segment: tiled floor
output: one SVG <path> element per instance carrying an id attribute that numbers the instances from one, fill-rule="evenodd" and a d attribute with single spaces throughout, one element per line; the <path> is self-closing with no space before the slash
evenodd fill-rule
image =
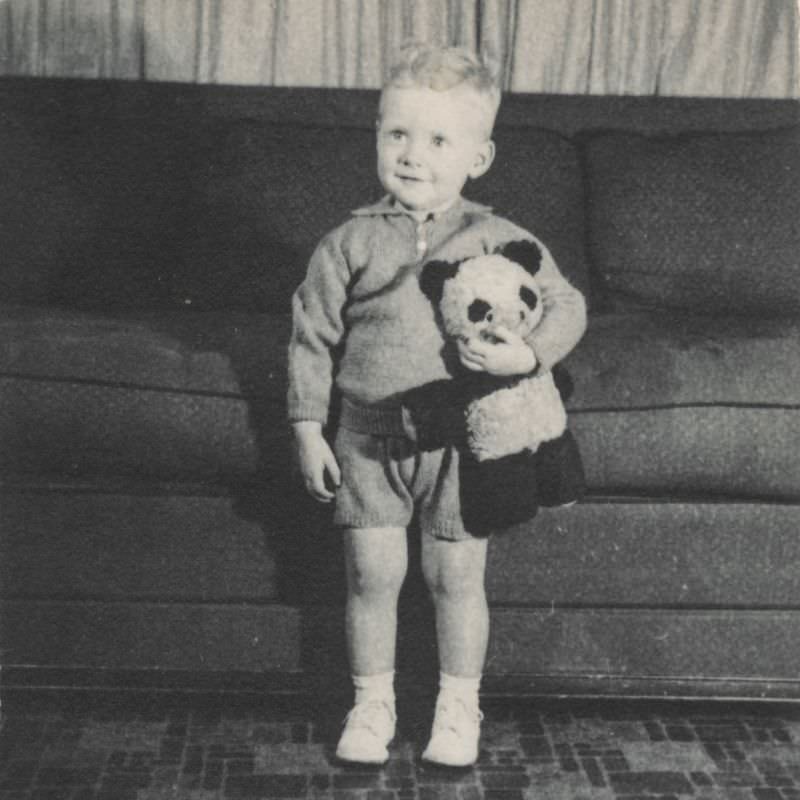
<path id="1" fill-rule="evenodd" d="M 0 800 L 243 800 L 251 798 L 330 798 L 334 800 L 515 800 L 519 798 L 617 800 L 684 798 L 740 800 L 800 800 L 800 706 L 741 704 L 566 701 L 485 702 L 481 760 L 473 770 L 440 770 L 419 761 L 429 722 L 428 702 L 414 701 L 401 706 L 400 731 L 389 764 L 380 769 L 334 764 L 332 751 L 344 707 L 297 707 L 297 701 L 269 701 L 224 697 L 177 701 L 168 697 L 97 703 L 16 702 L 8 706 L 0 738 Z"/>

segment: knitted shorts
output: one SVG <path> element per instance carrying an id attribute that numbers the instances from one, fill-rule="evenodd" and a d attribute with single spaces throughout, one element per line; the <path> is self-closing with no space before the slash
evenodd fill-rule
<path id="1" fill-rule="evenodd" d="M 461 518 L 459 497 L 458 452 L 452 448 L 420 452 L 413 442 L 400 433 L 379 434 L 351 429 L 341 424 L 337 432 L 334 449 L 342 474 L 342 482 L 336 493 L 334 524 L 354 528 L 381 527 L 398 527 L 407 528 L 417 514 L 421 534 L 454 541 L 473 538 L 464 528 Z"/>

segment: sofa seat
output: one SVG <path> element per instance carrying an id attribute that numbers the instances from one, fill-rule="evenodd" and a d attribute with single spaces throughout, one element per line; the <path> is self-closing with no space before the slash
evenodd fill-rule
<path id="1" fill-rule="evenodd" d="M 285 346 L 290 324 L 287 315 L 245 313 L 156 312 L 109 315 L 19 307 L 8 309 L 1 327 L 0 370 L 11 389 L 3 393 L 5 437 L 14 444 L 1 453 L 2 467 L 19 476 L 50 474 L 231 486 L 257 480 L 264 464 L 274 463 L 275 448 L 284 447 Z M 800 391 L 796 371 L 800 324 L 790 321 L 638 312 L 593 315 L 587 336 L 567 362 L 577 385 L 571 405 L 571 423 L 581 445 L 592 493 L 788 499 L 800 497 L 795 445 L 800 438 Z"/>
<path id="2" fill-rule="evenodd" d="M 595 492 L 785 500 L 800 498 L 796 445 L 800 438 L 800 386 L 797 369 L 800 323 L 781 318 L 712 317 L 663 311 L 593 315 L 587 335 L 567 363 L 578 385 L 571 406 L 571 424 L 582 446 L 589 486 Z"/>
<path id="3" fill-rule="evenodd" d="M 3 447 L 0 462 L 3 471 L 18 477 L 47 475 L 74 478 L 137 479 L 151 483 L 168 482 L 229 486 L 253 479 L 262 456 L 268 458 L 272 447 L 262 438 L 284 430 L 285 343 L 289 324 L 286 316 L 264 314 L 197 312 L 131 312 L 108 314 L 28 307 L 4 307 L 0 329 L 0 377 L 6 385 L 0 403 Z"/>

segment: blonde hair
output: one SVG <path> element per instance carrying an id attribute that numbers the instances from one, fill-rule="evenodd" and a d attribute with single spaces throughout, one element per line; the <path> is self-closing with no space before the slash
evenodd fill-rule
<path id="1" fill-rule="evenodd" d="M 422 87 L 438 91 L 446 91 L 462 85 L 472 88 L 480 98 L 486 110 L 487 120 L 487 136 L 490 135 L 501 100 L 501 92 L 498 84 L 497 65 L 486 55 L 477 54 L 465 47 L 432 45 L 421 43 L 408 43 L 402 47 L 385 83 L 383 89 L 396 88 Z"/>

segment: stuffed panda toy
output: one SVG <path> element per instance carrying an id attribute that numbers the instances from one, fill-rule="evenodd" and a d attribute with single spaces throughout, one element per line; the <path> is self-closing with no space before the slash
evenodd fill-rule
<path id="1" fill-rule="evenodd" d="M 567 417 L 563 401 L 572 391 L 571 379 L 560 365 L 551 372 L 537 368 L 529 375 L 500 377 L 463 368 L 457 357 L 456 341 L 477 337 L 490 342 L 500 341 L 494 333 L 500 326 L 525 338 L 541 321 L 543 310 L 537 277 L 542 253 L 533 241 L 515 241 L 494 252 L 456 262 L 433 261 L 425 265 L 420 277 L 420 288 L 436 307 L 438 320 L 447 341 L 446 363 L 454 376 L 449 380 L 437 381 L 409 392 L 404 401 L 404 415 L 409 433 L 423 450 L 453 445 L 459 450 L 461 508 L 467 530 L 477 535 L 498 532 L 534 516 L 540 505 L 554 506 L 571 504 L 581 496 L 585 482 L 577 446 L 567 427 Z"/>

